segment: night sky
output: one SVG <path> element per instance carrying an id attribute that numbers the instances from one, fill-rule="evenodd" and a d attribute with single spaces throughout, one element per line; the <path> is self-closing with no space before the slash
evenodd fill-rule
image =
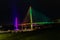
<path id="1" fill-rule="evenodd" d="M 54 1 L 56 0 L 48 0 L 50 1 L 46 0 L 14 0 L 12 1 L 16 1 L 17 8 L 16 6 L 18 13 L 20 22 L 22 22 L 27 12 L 29 5 L 31 5 L 33 9 L 37 11 L 42 12 L 52 20 L 55 19 L 60 18 L 60 2 L 58 0 Z M 12 10 L 11 3 L 12 5 L 11 1 L 13 0 L 0 0 L 0 24 L 12 24 L 13 20 L 12 22 L 13 18 L 12 20 L 12 13 L 11 12 Z"/>

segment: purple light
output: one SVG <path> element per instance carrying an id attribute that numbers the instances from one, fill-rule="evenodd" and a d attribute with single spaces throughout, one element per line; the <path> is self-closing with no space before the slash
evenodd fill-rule
<path id="1" fill-rule="evenodd" d="M 18 30 L 18 18 L 16 16 L 15 21 L 15 30 Z"/>

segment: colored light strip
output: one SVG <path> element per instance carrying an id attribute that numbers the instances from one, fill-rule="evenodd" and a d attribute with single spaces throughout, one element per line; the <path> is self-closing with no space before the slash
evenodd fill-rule
<path id="1" fill-rule="evenodd" d="M 18 30 L 18 18 L 16 16 L 15 21 L 15 30 Z"/>
<path id="2" fill-rule="evenodd" d="M 56 22 L 35 22 L 35 24 L 42 24 L 40 25 L 45 24 L 49 24 L 54 23 Z"/>
<path id="3" fill-rule="evenodd" d="M 52 24 L 56 22 L 36 22 L 34 23 L 31 24 L 39 24 L 41 25 L 48 24 Z M 24 25 L 29 24 L 30 24 L 32 23 L 23 23 L 25 24 L 17 24 L 19 25 L 23 25 L 26 24 Z"/>

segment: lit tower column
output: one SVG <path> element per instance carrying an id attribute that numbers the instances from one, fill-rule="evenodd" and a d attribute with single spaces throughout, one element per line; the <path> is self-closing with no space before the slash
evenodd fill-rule
<path id="1" fill-rule="evenodd" d="M 31 29 L 33 29 L 32 20 L 32 10 L 30 5 L 30 19 L 31 25 Z"/>
<path id="2" fill-rule="evenodd" d="M 9 0 L 9 3 L 11 8 L 12 20 L 13 20 L 12 23 L 14 26 L 14 30 L 18 30 L 18 9 L 17 4 L 18 0 Z"/>

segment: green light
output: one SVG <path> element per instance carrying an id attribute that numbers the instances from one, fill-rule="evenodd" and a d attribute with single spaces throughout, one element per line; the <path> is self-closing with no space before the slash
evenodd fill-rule
<path id="1" fill-rule="evenodd" d="M 56 22 L 36 22 L 34 23 L 31 24 L 39 24 L 41 25 L 48 24 L 52 24 Z M 24 23 L 26 24 L 30 24 L 32 23 Z"/>
<path id="2" fill-rule="evenodd" d="M 42 24 L 40 25 L 45 24 L 50 24 L 55 22 L 36 22 L 33 24 Z"/>

